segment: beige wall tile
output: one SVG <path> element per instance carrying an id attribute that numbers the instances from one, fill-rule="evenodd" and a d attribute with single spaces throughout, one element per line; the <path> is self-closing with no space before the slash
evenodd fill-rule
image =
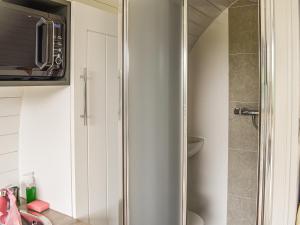
<path id="1" fill-rule="evenodd" d="M 256 200 L 254 199 L 248 199 L 237 197 L 233 195 L 229 195 L 228 198 L 228 202 L 229 200 L 230 204 L 228 204 L 228 211 L 227 224 L 230 225 L 255 225 L 256 223 Z"/>
<path id="2" fill-rule="evenodd" d="M 239 108 L 247 108 L 253 110 L 259 110 L 260 105 L 259 102 L 252 102 L 254 103 L 247 102 L 231 101 L 229 105 L 230 109 L 229 110 L 229 119 L 240 119 L 251 118 L 251 116 L 247 116 L 237 115 L 234 114 L 234 108 L 238 107 Z M 257 119 L 259 119 L 258 117 Z M 258 130 L 257 131 L 258 133 Z"/>
<path id="3" fill-rule="evenodd" d="M 228 183 L 228 218 L 227 225 L 255 225 L 256 219 L 256 201 L 258 178 L 257 174 L 258 160 L 258 131 L 253 125 L 251 116 L 234 115 L 233 111 L 235 107 L 246 107 L 252 109 L 259 109 L 259 69 L 258 46 L 258 8 L 256 3 L 251 0 L 241 0 L 233 5 L 229 10 L 229 50 L 230 54 L 229 63 L 230 67 L 229 80 L 229 96 L 230 100 L 229 115 L 229 160 Z"/>
<path id="4" fill-rule="evenodd" d="M 254 5 L 254 6 L 245 7 L 231 8 L 229 10 L 229 25 L 230 23 L 229 30 L 229 49 L 230 53 L 258 53 L 258 7 Z"/>
<path id="5" fill-rule="evenodd" d="M 232 119 L 230 119 L 229 124 L 229 147 L 231 148 L 245 150 L 257 151 L 258 147 L 258 133 L 257 129 L 253 126 L 251 117 L 245 116 L 237 116 Z"/>
<path id="6" fill-rule="evenodd" d="M 258 0 L 229 0 L 233 3 L 231 7 L 234 8 L 232 7 L 237 7 L 246 6 L 258 4 Z"/>
<path id="7" fill-rule="evenodd" d="M 229 149 L 229 172 L 228 189 L 228 193 L 231 194 L 236 195 L 240 197 L 251 198 L 255 199 L 257 195 L 257 168 L 258 152 L 250 152 L 241 150 L 237 150 Z"/>
<path id="8" fill-rule="evenodd" d="M 259 99 L 259 73 L 258 54 L 237 54 L 235 55 L 230 55 L 230 64 L 229 83 L 230 91 L 229 89 L 230 97 L 230 101 L 254 102 L 257 102 Z"/>

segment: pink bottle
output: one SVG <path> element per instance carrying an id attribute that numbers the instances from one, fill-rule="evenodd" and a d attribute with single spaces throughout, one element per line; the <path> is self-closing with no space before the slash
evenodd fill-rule
<path id="1" fill-rule="evenodd" d="M 7 209 L 8 202 L 7 195 L 7 191 L 2 189 L 1 191 L 0 189 L 0 223 L 4 224 L 5 222 L 6 216 L 7 218 L 7 212 L 8 214 Z"/>

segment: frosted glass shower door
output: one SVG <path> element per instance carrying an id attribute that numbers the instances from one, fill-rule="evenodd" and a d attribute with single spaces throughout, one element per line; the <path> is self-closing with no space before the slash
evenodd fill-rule
<path id="1" fill-rule="evenodd" d="M 125 225 L 183 225 L 183 182 L 182 178 L 184 173 L 184 135 L 183 114 L 184 90 L 183 55 L 183 0 L 129 0 L 125 2 L 124 19 L 125 23 L 124 54 L 124 68 L 125 118 L 125 152 L 127 171 L 125 178 L 127 198 L 125 198 Z"/>

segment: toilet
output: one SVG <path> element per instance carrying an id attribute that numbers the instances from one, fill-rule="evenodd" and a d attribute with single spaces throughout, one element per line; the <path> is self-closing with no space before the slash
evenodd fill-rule
<path id="1" fill-rule="evenodd" d="M 202 218 L 197 214 L 189 210 L 187 212 L 187 225 L 204 225 L 204 222 Z"/>

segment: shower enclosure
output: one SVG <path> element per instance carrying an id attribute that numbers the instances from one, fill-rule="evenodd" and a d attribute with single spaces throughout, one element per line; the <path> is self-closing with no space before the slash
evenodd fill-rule
<path id="1" fill-rule="evenodd" d="M 124 75 L 124 124 L 125 172 L 124 176 L 125 188 L 125 212 L 124 219 L 126 224 L 137 225 L 163 225 L 178 225 L 183 224 L 185 203 L 185 180 L 185 143 L 184 132 L 185 128 L 184 113 L 185 96 L 184 59 L 184 32 L 183 19 L 184 15 L 183 4 L 181 0 L 162 1 L 158 0 L 144 0 L 140 1 L 124 1 L 123 71 Z"/>
<path id="2" fill-rule="evenodd" d="M 123 100 L 123 151 L 124 165 L 123 188 L 124 192 L 123 219 L 125 225 L 186 225 L 188 192 L 187 181 L 188 156 L 196 157 L 198 150 L 192 145 L 188 154 L 188 139 L 191 144 L 200 143 L 205 147 L 206 137 L 200 135 L 188 138 L 188 83 L 188 57 L 189 51 L 198 40 L 188 35 L 191 28 L 189 15 L 196 7 L 190 7 L 192 3 L 208 3 L 215 2 L 214 7 L 223 10 L 235 4 L 231 1 L 173 0 L 124 0 L 122 10 L 122 48 Z M 265 6 L 265 1 L 256 2 L 257 45 L 257 52 L 243 52 L 244 55 L 255 53 L 257 57 L 257 83 L 256 104 L 230 104 L 229 113 L 227 120 L 236 116 L 246 118 L 253 132 L 258 132 L 256 167 L 259 176 L 256 176 L 256 187 L 255 192 L 251 192 L 251 197 L 255 198 L 254 211 L 258 211 L 253 222 L 259 225 L 268 225 L 266 216 L 269 196 L 265 194 L 270 191 L 270 161 L 268 161 L 271 146 L 267 143 L 272 137 L 272 93 L 271 52 L 265 51 L 270 48 L 270 30 L 266 30 L 266 26 L 270 26 L 270 5 Z M 230 3 L 223 8 L 221 1 Z M 241 52 L 232 52 L 232 54 L 240 54 Z M 244 3 L 249 1 L 240 1 Z"/>

